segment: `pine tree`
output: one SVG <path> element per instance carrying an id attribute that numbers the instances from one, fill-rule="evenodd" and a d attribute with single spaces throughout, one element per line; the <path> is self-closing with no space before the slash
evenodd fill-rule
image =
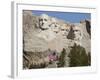
<path id="1" fill-rule="evenodd" d="M 91 53 L 89 51 L 88 56 L 88 64 L 91 65 Z"/>
<path id="2" fill-rule="evenodd" d="M 65 63 L 66 50 L 64 47 L 59 58 L 58 67 L 64 67 Z"/>
<path id="3" fill-rule="evenodd" d="M 69 56 L 70 60 L 70 67 L 81 66 L 88 66 L 89 64 L 89 58 L 87 54 L 86 53 L 85 48 L 82 47 L 78 45 L 78 47 L 75 43 L 71 50 L 68 56 Z"/>

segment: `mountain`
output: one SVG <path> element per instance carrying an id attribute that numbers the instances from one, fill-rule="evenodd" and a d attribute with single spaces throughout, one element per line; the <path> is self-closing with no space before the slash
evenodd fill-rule
<path id="1" fill-rule="evenodd" d="M 46 51 L 50 49 L 51 51 L 55 50 L 58 54 L 58 56 L 62 55 L 60 54 L 63 49 L 64 48 L 65 48 L 67 53 L 66 58 L 66 66 L 70 65 L 68 63 L 69 60 L 68 55 L 73 45 L 76 44 L 81 46 L 85 48 L 87 55 L 90 51 L 91 53 L 91 25 L 89 20 L 84 20 L 79 22 L 81 23 L 71 23 L 67 21 L 61 20 L 57 18 L 49 16 L 46 14 L 42 14 L 39 16 L 34 15 L 32 12 L 33 11 L 25 11 L 27 10 L 23 11 L 23 48 L 24 52 L 42 52 L 41 54 Z"/>

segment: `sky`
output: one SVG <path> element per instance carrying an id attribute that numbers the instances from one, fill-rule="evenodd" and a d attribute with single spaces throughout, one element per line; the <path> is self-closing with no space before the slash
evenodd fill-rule
<path id="1" fill-rule="evenodd" d="M 79 13 L 73 12 L 62 12 L 48 11 L 34 11 L 33 9 L 32 13 L 39 16 L 39 15 L 44 14 L 46 14 L 52 17 L 55 17 L 59 19 L 65 20 L 67 22 L 74 23 L 78 23 L 82 20 L 89 19 L 90 21 L 91 17 L 91 13 L 81 13 L 77 12 Z"/>

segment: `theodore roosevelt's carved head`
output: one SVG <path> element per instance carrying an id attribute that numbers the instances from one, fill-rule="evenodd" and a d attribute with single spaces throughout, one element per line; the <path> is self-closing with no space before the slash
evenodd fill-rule
<path id="1" fill-rule="evenodd" d="M 63 36 L 67 36 L 70 30 L 70 27 L 65 25 L 64 25 L 60 27 L 60 32 Z"/>

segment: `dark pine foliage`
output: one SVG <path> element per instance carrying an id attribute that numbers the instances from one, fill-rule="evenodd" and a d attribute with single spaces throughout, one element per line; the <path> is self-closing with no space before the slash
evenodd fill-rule
<path id="1" fill-rule="evenodd" d="M 88 64 L 91 65 L 91 55 L 89 51 L 88 56 Z"/>
<path id="2" fill-rule="evenodd" d="M 78 47 L 75 43 L 71 50 L 68 56 L 69 56 L 70 60 L 70 67 L 81 66 L 89 66 L 91 62 L 91 58 L 90 53 L 87 55 L 85 50 L 86 49 L 82 47 L 78 45 Z"/>
<path id="3" fill-rule="evenodd" d="M 59 58 L 58 67 L 64 67 L 65 63 L 66 50 L 64 47 Z"/>

